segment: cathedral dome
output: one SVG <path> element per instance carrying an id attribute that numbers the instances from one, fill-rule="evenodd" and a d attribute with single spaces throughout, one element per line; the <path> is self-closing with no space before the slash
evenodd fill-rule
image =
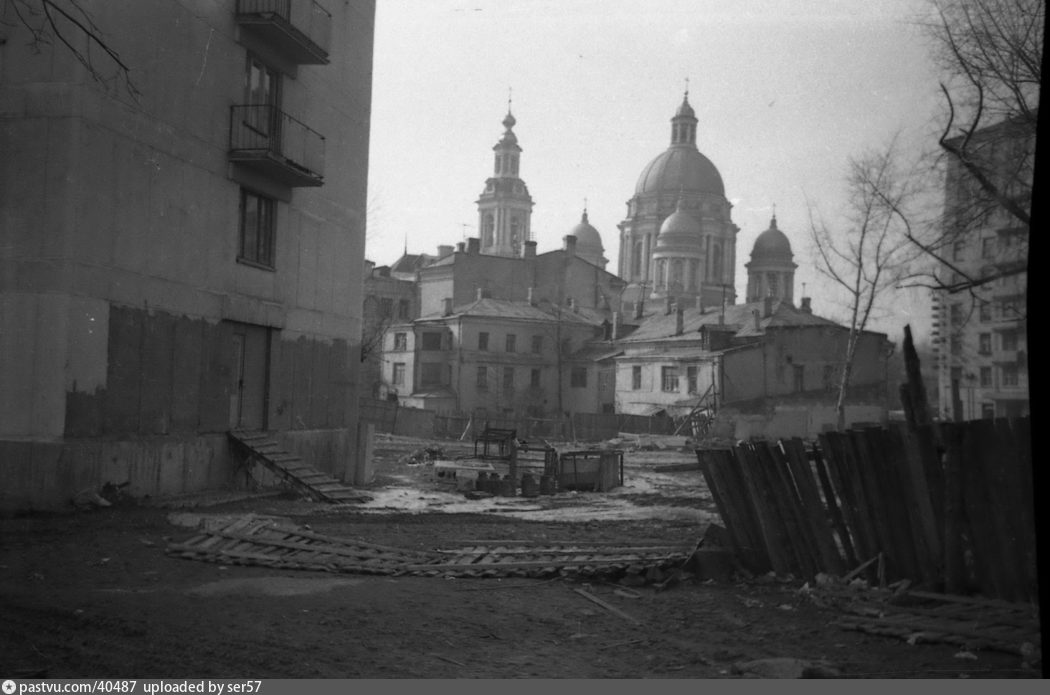
<path id="1" fill-rule="evenodd" d="M 790 262 L 793 257 L 790 242 L 787 236 L 777 228 L 775 215 L 771 220 L 770 227 L 759 235 L 754 244 L 751 254 L 751 259 L 774 260 L 784 259 Z"/>
<path id="2" fill-rule="evenodd" d="M 683 246 L 700 248 L 701 242 L 701 227 L 699 222 L 691 215 L 682 208 L 682 202 L 680 198 L 676 211 L 666 218 L 661 226 L 656 242 L 656 250 L 664 250 L 673 247 L 679 248 Z"/>
<path id="3" fill-rule="evenodd" d="M 583 249 L 584 248 L 593 250 L 596 249 L 600 253 L 604 251 L 600 235 L 597 229 L 590 224 L 588 219 L 588 215 L 585 209 L 582 215 L 581 221 L 568 233 L 577 238 L 577 249 Z"/>
<path id="4" fill-rule="evenodd" d="M 673 145 L 652 160 L 643 170 L 637 182 L 635 194 L 676 192 L 680 191 L 709 193 L 724 195 L 724 186 L 721 176 L 713 163 L 693 146 L 683 145 Z"/>

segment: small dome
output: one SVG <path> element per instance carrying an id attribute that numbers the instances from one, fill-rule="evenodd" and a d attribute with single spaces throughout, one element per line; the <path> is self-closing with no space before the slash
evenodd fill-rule
<path id="1" fill-rule="evenodd" d="M 508 110 L 508 113 L 501 123 L 506 127 L 504 128 L 510 129 L 516 124 L 516 120 L 512 114 Z"/>
<path id="2" fill-rule="evenodd" d="M 584 210 L 581 221 L 568 233 L 577 237 L 577 248 L 583 247 L 603 249 L 600 234 L 597 229 L 589 223 L 587 211 Z"/>
<path id="3" fill-rule="evenodd" d="M 712 162 L 692 146 L 682 145 L 673 145 L 655 158 L 644 168 L 637 182 L 635 194 L 684 191 L 709 193 L 724 195 L 724 186 L 721 176 Z"/>
<path id="4" fill-rule="evenodd" d="M 691 215 L 683 209 L 681 197 L 675 212 L 665 219 L 660 228 L 656 243 L 656 249 L 664 249 L 672 247 L 691 246 L 701 246 L 701 227 L 699 222 Z"/>
<path id="5" fill-rule="evenodd" d="M 751 254 L 751 259 L 782 259 L 790 261 L 793 257 L 790 242 L 787 236 L 777 228 L 775 215 L 773 216 L 769 228 L 761 233 L 755 241 Z"/>

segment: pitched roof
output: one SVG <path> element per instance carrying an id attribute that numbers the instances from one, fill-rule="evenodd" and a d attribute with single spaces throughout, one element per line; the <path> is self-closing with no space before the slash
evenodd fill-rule
<path id="1" fill-rule="evenodd" d="M 472 317 L 529 320 L 550 322 L 558 320 L 560 315 L 561 321 L 599 326 L 605 317 L 595 310 L 583 308 L 577 310 L 563 309 L 559 312 L 555 307 L 548 308 L 530 304 L 525 301 L 517 301 L 489 298 L 481 298 L 466 304 L 455 306 L 451 314 L 447 316 L 441 311 L 420 317 L 420 321 L 434 321 L 452 317 Z"/>
<path id="2" fill-rule="evenodd" d="M 683 313 L 683 332 L 676 336 L 677 317 L 674 311 L 668 314 L 661 310 L 645 316 L 636 330 L 623 339 L 624 343 L 652 341 L 697 341 L 700 328 L 718 329 L 722 325 L 736 337 L 761 336 L 769 328 L 804 326 L 824 326 L 843 327 L 831 320 L 799 309 L 784 301 L 774 301 L 771 316 L 764 316 L 765 301 L 726 306 L 724 314 L 724 324 L 721 324 L 722 314 L 720 308 L 709 308 L 702 312 L 696 308 L 684 308 Z M 754 315 L 756 311 L 760 317 L 756 328 Z"/>

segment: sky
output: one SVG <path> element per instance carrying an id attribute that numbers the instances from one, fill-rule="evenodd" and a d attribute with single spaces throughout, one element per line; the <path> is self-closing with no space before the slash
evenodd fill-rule
<path id="1" fill-rule="evenodd" d="M 478 235 L 476 201 L 492 168 L 492 148 L 501 136 L 508 103 L 517 121 L 514 131 L 522 148 L 520 171 L 533 199 L 532 232 L 539 253 L 559 248 L 586 206 L 590 221 L 601 233 L 611 272 L 617 272 L 618 230 L 642 168 L 670 145 L 671 120 L 687 88 L 698 119 L 697 146 L 719 169 L 739 232 L 735 284 L 741 296 L 747 284 L 746 263 L 756 236 L 767 228 L 775 206 L 778 226 L 791 240 L 796 262 L 795 296 L 812 295 L 815 312 L 834 318 L 844 318 L 843 300 L 816 271 L 810 235 L 810 207 L 833 223 L 843 206 L 848 159 L 885 146 L 895 135 L 905 151 L 935 142 L 941 100 L 937 76 L 915 21 L 926 5 L 917 0 L 378 0 L 376 15 L 366 257 L 380 265 L 393 263 L 403 252 L 428 253 Z M 914 291 L 887 299 L 874 327 L 896 339 L 907 322 L 919 337 L 930 314 L 924 293 Z"/>

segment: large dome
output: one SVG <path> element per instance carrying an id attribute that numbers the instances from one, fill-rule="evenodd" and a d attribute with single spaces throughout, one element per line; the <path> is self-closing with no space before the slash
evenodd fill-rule
<path id="1" fill-rule="evenodd" d="M 751 259 L 784 259 L 790 261 L 793 256 L 789 239 L 784 233 L 777 228 L 775 215 L 771 220 L 770 227 L 759 235 L 754 244 L 751 254 Z"/>
<path id="2" fill-rule="evenodd" d="M 643 170 L 637 182 L 635 194 L 694 192 L 710 193 L 724 196 L 724 187 L 722 179 L 714 164 L 693 146 L 687 145 L 673 145 L 652 160 Z"/>

